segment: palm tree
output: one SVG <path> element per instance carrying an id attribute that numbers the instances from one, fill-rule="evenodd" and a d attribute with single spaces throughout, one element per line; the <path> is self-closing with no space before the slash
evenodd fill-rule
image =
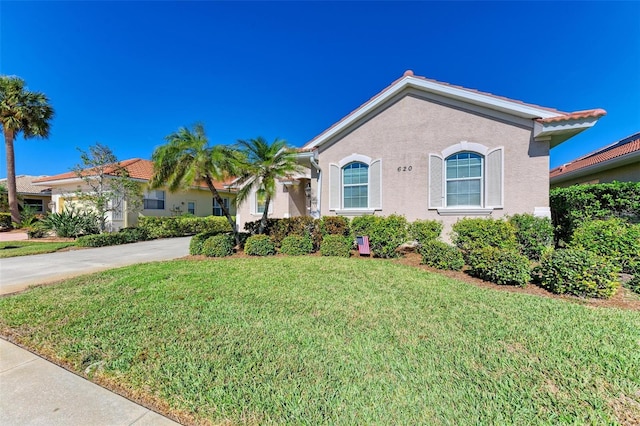
<path id="1" fill-rule="evenodd" d="M 230 176 L 234 165 L 235 153 L 227 147 L 219 146 L 210 147 L 202 124 L 195 124 L 193 131 L 184 127 L 165 137 L 167 144 L 156 148 L 151 158 L 154 164 L 154 175 L 150 182 L 152 189 L 167 185 L 170 192 L 182 189 L 188 188 L 195 184 L 203 182 L 207 185 L 215 200 L 221 208 L 233 230 L 236 243 L 240 244 L 235 222 L 214 185 L 214 180 L 222 181 Z"/>
<path id="2" fill-rule="evenodd" d="M 17 197 L 14 144 L 15 137 L 22 131 L 24 139 L 35 137 L 49 137 L 50 122 L 54 114 L 54 110 L 49 104 L 49 99 L 42 93 L 25 90 L 25 81 L 15 76 L 0 76 L 0 122 L 4 135 L 6 151 L 8 199 L 12 222 L 20 223 L 20 215 Z"/>
<path id="3" fill-rule="evenodd" d="M 241 173 L 238 183 L 240 187 L 235 201 L 238 205 L 247 199 L 254 189 L 259 197 L 264 198 L 264 209 L 258 230 L 261 234 L 267 226 L 267 217 L 270 203 L 276 192 L 276 180 L 301 171 L 301 166 L 297 164 L 295 152 L 289 149 L 285 140 L 277 139 L 270 145 L 263 136 L 254 139 L 238 141 L 237 148 L 242 154 L 240 167 Z"/>

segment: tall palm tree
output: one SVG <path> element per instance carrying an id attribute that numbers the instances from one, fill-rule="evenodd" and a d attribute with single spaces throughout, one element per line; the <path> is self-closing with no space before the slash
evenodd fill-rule
<path id="1" fill-rule="evenodd" d="M 258 230 L 260 234 L 266 229 L 269 205 L 276 192 L 276 180 L 301 171 L 301 167 L 296 161 L 295 152 L 288 148 L 286 140 L 276 139 L 270 145 L 263 136 L 254 139 L 238 141 L 237 148 L 242 155 L 240 159 L 240 167 L 241 173 L 238 183 L 240 187 L 235 202 L 239 204 L 248 199 L 254 189 L 258 196 L 264 198 L 264 209 Z"/>
<path id="2" fill-rule="evenodd" d="M 235 222 L 214 185 L 214 180 L 222 181 L 230 176 L 234 166 L 235 153 L 226 147 L 220 146 L 210 146 L 202 124 L 195 124 L 193 131 L 184 127 L 165 137 L 167 143 L 155 149 L 152 155 L 152 160 L 154 164 L 154 175 L 150 182 L 152 189 L 167 185 L 170 192 L 191 187 L 195 183 L 205 183 L 223 212 L 233 230 L 236 243 L 240 244 Z"/>
<path id="3" fill-rule="evenodd" d="M 26 90 L 24 80 L 14 76 L 0 76 L 0 122 L 4 135 L 6 151 L 8 202 L 13 222 L 20 223 L 20 216 L 18 204 L 16 182 L 14 140 L 21 131 L 25 139 L 36 137 L 48 138 L 50 127 L 50 122 L 54 114 L 53 108 L 49 105 L 49 101 L 45 94 Z"/>

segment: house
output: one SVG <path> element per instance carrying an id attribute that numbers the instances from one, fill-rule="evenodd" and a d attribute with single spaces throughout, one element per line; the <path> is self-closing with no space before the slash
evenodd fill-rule
<path id="1" fill-rule="evenodd" d="M 549 201 L 549 149 L 593 126 L 606 112 L 600 108 L 569 113 L 518 101 L 417 76 L 407 70 L 403 76 L 352 112 L 304 145 L 298 152 L 298 159 L 307 172 L 279 182 L 270 217 L 342 215 L 350 218 L 368 214 L 382 215 L 401 214 L 411 221 L 418 219 L 435 219 L 443 222 L 447 231 L 459 218 L 471 216 L 499 217 L 519 213 L 530 213 L 540 216 L 550 216 Z M 239 207 L 237 217 L 239 225 L 258 219 L 262 211 L 261 200 L 254 195 Z"/>
<path id="2" fill-rule="evenodd" d="M 640 132 L 632 135 L 572 161 L 550 171 L 550 181 L 551 187 L 564 187 L 579 184 L 608 183 L 613 181 L 630 182 L 640 182 Z"/>
<path id="3" fill-rule="evenodd" d="M 143 191 L 142 209 L 138 211 L 132 211 L 128 208 L 127 199 L 117 203 L 118 207 L 113 211 L 107 213 L 107 224 L 110 230 L 118 230 L 122 228 L 136 225 L 139 216 L 153 216 L 157 217 L 190 214 L 197 216 L 223 215 L 222 209 L 214 199 L 206 184 L 195 185 L 187 190 L 172 193 L 165 189 L 149 189 L 148 184 L 153 176 L 153 161 L 136 158 L 119 162 L 119 166 L 127 171 L 130 178 L 140 183 Z M 51 188 L 52 212 L 62 212 L 66 206 L 79 204 L 77 190 L 87 190 L 87 185 L 74 171 L 56 175 L 44 177 L 33 182 L 37 185 L 44 185 Z M 231 215 L 235 214 L 235 193 L 229 186 L 230 182 L 214 182 L 215 188 L 219 191 L 225 206 L 231 210 Z M 105 170 L 107 175 L 115 176 L 117 168 Z M 86 175 L 91 177 L 91 171 L 87 171 Z"/>
<path id="4" fill-rule="evenodd" d="M 18 199 L 18 202 L 21 209 L 25 206 L 32 208 L 35 213 L 42 214 L 50 211 L 51 195 L 51 189 L 52 188 L 34 185 L 33 182 L 38 179 L 44 178 L 46 176 L 40 176 L 18 175 L 16 178 L 16 183 Z M 7 179 L 3 177 L 0 181 L 0 186 L 7 187 Z"/>

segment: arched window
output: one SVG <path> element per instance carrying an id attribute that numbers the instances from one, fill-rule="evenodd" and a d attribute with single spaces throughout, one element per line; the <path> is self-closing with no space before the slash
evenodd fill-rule
<path id="1" fill-rule="evenodd" d="M 463 206 L 483 206 L 483 157 L 477 153 L 471 152 L 459 152 L 446 158 L 446 207 Z"/>
<path id="2" fill-rule="evenodd" d="M 342 182 L 343 208 L 347 209 L 358 208 L 368 208 L 369 166 L 361 162 L 352 162 L 342 168 Z"/>

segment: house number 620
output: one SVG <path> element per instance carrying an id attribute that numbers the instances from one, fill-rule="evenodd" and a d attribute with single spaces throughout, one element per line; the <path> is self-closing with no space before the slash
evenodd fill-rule
<path id="1" fill-rule="evenodd" d="M 400 172 L 412 171 L 412 166 L 401 166 L 397 168 L 397 171 Z"/>

